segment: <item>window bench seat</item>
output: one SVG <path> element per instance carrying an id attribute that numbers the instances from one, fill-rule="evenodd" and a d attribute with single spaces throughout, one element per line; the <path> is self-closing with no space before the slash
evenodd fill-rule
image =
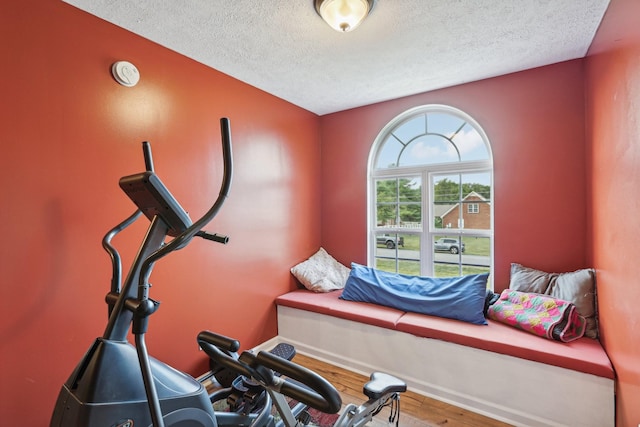
<path id="1" fill-rule="evenodd" d="M 569 343 L 551 341 L 491 320 L 487 327 L 454 320 L 407 312 L 372 304 L 340 300 L 341 291 L 315 293 L 300 289 L 276 298 L 278 317 L 278 341 L 292 343 L 300 352 L 367 374 L 376 370 L 384 371 L 404 379 L 413 391 L 516 425 L 557 426 L 614 426 L 614 371 L 605 351 L 597 340 L 585 338 Z"/>

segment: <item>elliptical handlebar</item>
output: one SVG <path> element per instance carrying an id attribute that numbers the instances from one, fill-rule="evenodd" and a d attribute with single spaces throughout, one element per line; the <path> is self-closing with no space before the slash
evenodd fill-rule
<path id="1" fill-rule="evenodd" d="M 215 233 L 212 234 L 201 230 L 202 231 L 198 231 L 195 235 L 202 238 L 219 243 L 225 244 L 228 243 L 228 237 L 226 236 Z"/>
<path id="2" fill-rule="evenodd" d="M 275 384 L 279 392 L 322 412 L 332 414 L 339 412 L 342 406 L 342 402 L 340 394 L 336 388 L 328 381 L 324 378 L 316 373 L 304 367 L 266 351 L 260 351 L 255 358 L 256 363 L 288 378 L 279 377 L 280 379 L 279 384 Z"/>
<path id="3" fill-rule="evenodd" d="M 226 352 L 232 352 L 234 353 L 238 351 L 240 347 L 240 343 L 236 340 L 225 336 L 207 331 L 201 331 L 197 337 L 198 344 L 202 347 L 206 354 L 210 354 L 207 350 L 209 346 L 213 346 Z M 216 358 L 218 357 L 217 351 L 213 351 Z"/>
<path id="4" fill-rule="evenodd" d="M 104 237 L 102 241 L 102 245 L 106 252 L 109 254 L 112 261 L 112 269 L 113 271 L 111 292 L 120 292 L 121 276 L 121 258 L 119 253 L 115 247 L 111 243 L 113 237 L 130 225 L 143 213 L 139 210 L 136 210 L 133 214 L 109 231 Z"/>
<path id="5" fill-rule="evenodd" d="M 341 409 L 342 403 L 341 396 L 335 387 L 320 375 L 308 369 L 270 352 L 260 351 L 257 355 L 246 351 L 236 358 L 231 355 L 239 349 L 239 341 L 208 331 L 203 331 L 198 334 L 197 341 L 201 348 L 214 363 L 236 373 L 260 382 L 265 388 L 274 390 L 292 398 L 310 407 L 326 413 L 336 413 Z M 289 378 L 283 378 L 281 374 Z"/>
<path id="6" fill-rule="evenodd" d="M 147 299 L 148 282 L 152 267 L 155 262 L 161 258 L 174 251 L 183 248 L 196 235 L 214 241 L 227 244 L 228 238 L 225 236 L 221 236 L 207 233 L 202 230 L 217 214 L 228 196 L 231 185 L 233 174 L 233 160 L 231 142 L 230 122 L 228 118 L 221 118 L 220 121 L 222 141 L 223 163 L 223 177 L 219 194 L 211 208 L 199 219 L 193 223 L 168 243 L 148 256 L 143 262 L 139 278 L 138 295 L 138 300 Z M 147 153 L 145 150 L 145 161 L 147 158 Z M 147 160 L 147 167 L 151 164 Z M 148 155 L 150 160 L 150 152 Z"/>
<path id="7" fill-rule="evenodd" d="M 243 362 L 238 357 L 232 357 L 231 354 L 237 352 L 240 346 L 239 341 L 208 331 L 203 331 L 198 334 L 197 341 L 201 349 L 206 353 L 209 358 L 219 365 L 248 378 L 260 379 L 264 380 L 263 376 L 257 370 Z"/>
<path id="8" fill-rule="evenodd" d="M 154 172 L 154 167 L 152 154 L 150 145 L 148 141 L 144 141 L 143 144 L 143 153 L 145 164 L 145 169 L 150 172 Z"/>

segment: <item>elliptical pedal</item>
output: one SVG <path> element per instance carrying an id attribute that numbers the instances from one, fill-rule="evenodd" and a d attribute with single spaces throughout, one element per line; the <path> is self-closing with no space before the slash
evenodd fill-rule
<path id="1" fill-rule="evenodd" d="M 280 343 L 268 352 L 287 360 L 291 361 L 296 354 L 296 351 L 294 346 L 290 344 L 286 343 Z"/>
<path id="2" fill-rule="evenodd" d="M 242 408 L 247 413 L 253 411 L 263 400 L 266 392 L 259 383 L 250 378 L 243 376 L 237 376 L 231 380 L 232 391 L 228 397 L 227 401 L 232 410 L 236 411 Z M 281 358 L 291 361 L 296 353 L 294 345 L 286 343 L 280 343 L 272 349 L 269 352 Z M 232 374 L 231 369 L 223 368 L 226 374 Z M 274 372 L 275 375 L 280 376 L 280 373 Z M 220 375 L 219 371 L 216 375 Z"/>

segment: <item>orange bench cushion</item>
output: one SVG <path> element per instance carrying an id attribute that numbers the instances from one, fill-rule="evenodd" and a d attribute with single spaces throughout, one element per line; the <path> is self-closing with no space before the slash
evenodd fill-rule
<path id="1" fill-rule="evenodd" d="M 405 312 L 392 308 L 369 303 L 348 301 L 339 299 L 343 290 L 339 290 L 325 293 L 316 293 L 300 289 L 280 296 L 276 300 L 276 304 L 329 315 L 340 318 L 390 329 L 395 329 L 396 324 L 405 313 Z"/>
<path id="2" fill-rule="evenodd" d="M 436 339 L 560 367 L 611 379 L 615 378 L 613 368 L 602 346 L 597 339 L 583 338 L 567 344 L 543 338 L 495 321 L 489 320 L 489 325 L 477 325 L 461 321 L 414 313 L 407 313 L 391 308 L 373 304 L 340 300 L 341 290 L 325 293 L 316 293 L 299 289 L 276 298 L 276 304 L 332 316 L 408 333 L 422 337 Z"/>

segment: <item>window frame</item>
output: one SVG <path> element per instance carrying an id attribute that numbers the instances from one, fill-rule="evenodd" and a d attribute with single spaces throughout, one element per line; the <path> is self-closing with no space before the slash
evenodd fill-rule
<path id="1" fill-rule="evenodd" d="M 367 171 L 367 261 L 370 266 L 376 266 L 376 235 L 382 234 L 401 235 L 419 235 L 420 275 L 434 275 L 434 255 L 433 244 L 435 236 L 459 238 L 470 237 L 480 237 L 489 238 L 489 275 L 493 279 L 494 265 L 494 197 L 495 191 L 493 169 L 493 156 L 489 139 L 480 125 L 468 114 L 454 107 L 438 104 L 430 104 L 412 108 L 400 114 L 386 124 L 378 134 L 372 145 L 369 155 Z M 431 113 L 445 113 L 458 117 L 473 127 L 479 134 L 486 147 L 488 158 L 483 160 L 462 161 L 394 167 L 375 169 L 380 154 L 388 136 L 399 127 L 420 115 Z M 488 173 L 491 192 L 491 198 L 488 204 L 490 211 L 490 222 L 489 229 L 435 228 L 435 214 L 432 208 L 434 197 L 433 190 L 435 177 L 450 174 L 465 174 L 467 173 Z M 376 182 L 382 179 L 397 179 L 421 177 L 422 195 L 422 225 L 421 229 L 403 228 L 396 226 L 378 227 L 376 223 L 377 205 Z M 397 272 L 399 270 L 398 247 L 396 247 L 395 263 Z M 458 264 L 460 274 L 462 274 L 462 253 L 460 253 Z M 490 286 L 493 290 L 493 284 L 491 279 Z"/>

